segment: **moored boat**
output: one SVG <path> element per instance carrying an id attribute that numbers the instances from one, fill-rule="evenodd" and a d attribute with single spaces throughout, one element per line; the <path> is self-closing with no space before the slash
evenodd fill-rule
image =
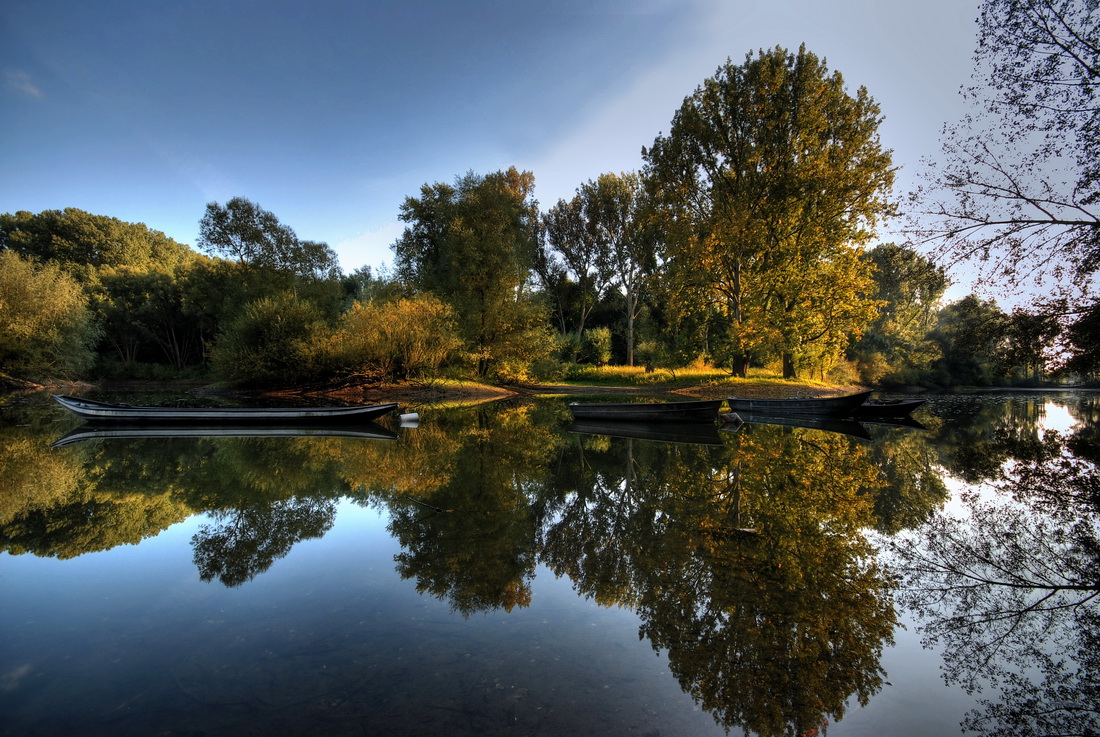
<path id="1" fill-rule="evenodd" d="M 595 402 L 585 403 L 569 403 L 574 419 L 646 422 L 685 422 L 716 421 L 722 400 L 699 400 L 696 401 L 604 403 Z"/>
<path id="2" fill-rule="evenodd" d="M 327 424 L 365 422 L 395 411 L 400 406 L 396 403 L 371 405 L 328 407 L 282 408 L 215 408 L 138 406 L 105 402 L 67 395 L 53 395 L 53 399 L 70 411 L 90 423 L 168 424 L 201 423 L 209 424 L 228 423 L 244 424 L 265 423 L 302 424 Z"/>
<path id="3" fill-rule="evenodd" d="M 871 390 L 854 394 L 832 397 L 806 398 L 754 398 L 732 397 L 727 398 L 730 411 L 738 413 L 754 413 L 771 416 L 808 415 L 839 417 L 849 416 L 871 396 Z"/>

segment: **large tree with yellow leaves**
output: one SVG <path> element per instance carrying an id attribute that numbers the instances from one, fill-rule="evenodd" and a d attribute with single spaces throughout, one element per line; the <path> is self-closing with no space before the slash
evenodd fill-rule
<path id="1" fill-rule="evenodd" d="M 856 248 L 872 239 L 877 223 L 893 211 L 889 196 L 894 176 L 890 151 L 881 147 L 878 132 L 880 109 L 863 87 L 850 95 L 841 76 L 804 47 L 794 54 L 780 48 L 749 55 L 741 66 L 728 62 L 686 99 L 674 116 L 669 135 L 659 135 L 650 149 L 643 149 L 647 175 L 668 215 L 669 233 L 665 263 L 672 277 L 684 279 L 716 315 L 732 372 L 744 376 L 751 358 L 782 354 L 785 376 L 794 377 L 800 367 L 821 366 L 842 347 L 848 336 L 859 333 L 874 313 L 869 269 L 856 258 Z"/>

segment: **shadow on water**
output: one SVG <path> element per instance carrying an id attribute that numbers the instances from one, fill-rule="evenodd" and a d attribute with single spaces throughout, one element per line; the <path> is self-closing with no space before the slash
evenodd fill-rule
<path id="1" fill-rule="evenodd" d="M 201 586 L 222 585 L 230 615 L 202 614 L 175 639 L 135 622 L 145 641 L 122 656 L 110 648 L 95 657 L 121 657 L 163 672 L 159 685 L 93 683 L 74 673 L 53 680 L 13 671 L 0 675 L 0 707 L 40 733 L 137 734 L 155 725 L 200 733 L 360 734 L 365 727 L 386 733 L 553 734 L 569 732 L 697 734 L 707 726 L 662 689 L 669 676 L 720 733 L 732 729 L 763 735 L 812 735 L 874 699 L 886 680 L 881 654 L 893 641 L 899 602 L 918 615 L 926 641 L 943 648 L 949 682 L 1000 689 L 1002 707 L 977 706 L 966 727 L 988 732 L 1024 724 L 1024 704 L 1055 697 L 1096 704 L 1096 499 L 1094 403 L 1075 399 L 1068 404 L 1079 422 L 1073 434 L 1045 435 L 1041 402 L 947 398 L 921 415 L 923 429 L 868 425 L 862 438 L 813 428 L 755 424 L 732 433 L 696 432 L 665 439 L 650 432 L 571 426 L 562 401 L 519 401 L 437 412 L 416 430 L 374 432 L 368 437 L 177 437 L 103 433 L 50 449 L 66 428 L 41 408 L 6 414 L 0 429 L 0 547 L 11 555 L 70 560 L 138 544 L 191 517 L 190 558 Z M 276 583 L 282 560 L 332 531 L 341 507 L 349 504 L 381 514 L 394 551 L 388 577 L 383 566 L 362 589 L 363 562 L 321 557 L 309 591 L 334 575 L 324 627 L 305 633 L 292 616 L 296 591 L 284 592 L 282 608 L 262 609 L 257 598 Z M 636 633 L 659 655 L 663 676 L 637 654 L 607 629 L 588 634 L 555 595 L 538 605 L 539 573 L 559 578 L 600 611 L 633 613 Z M 980 560 L 1055 565 L 1061 579 L 1027 599 L 1019 582 L 1040 580 L 1028 567 L 1006 583 L 987 573 L 980 587 L 966 583 Z M 995 487 L 995 498 L 975 494 L 965 523 L 950 518 L 947 478 Z M 1010 673 L 1020 662 L 1038 663 L 1038 683 Z M 256 619 L 234 621 L 233 607 L 254 601 Z M 396 580 L 413 583 L 421 601 L 401 599 Z M 60 713 L 35 706 L 63 698 L 72 703 Z M 1096 727 L 1096 713 L 1078 710 L 1077 724 Z M 35 646 L 24 642 L 9 647 L 28 660 Z"/>

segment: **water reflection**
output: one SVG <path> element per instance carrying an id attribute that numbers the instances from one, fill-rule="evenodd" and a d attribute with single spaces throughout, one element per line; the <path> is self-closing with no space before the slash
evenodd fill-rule
<path id="1" fill-rule="evenodd" d="M 46 414 L 30 412 L 0 427 L 0 550 L 66 559 L 139 541 L 197 513 L 208 515 L 190 540 L 200 579 L 239 589 L 276 566 L 296 545 L 330 531 L 341 498 L 382 511 L 399 550 L 392 560 L 397 573 L 465 619 L 484 612 L 519 612 L 531 606 L 535 572 L 541 564 L 602 607 L 624 607 L 639 616 L 639 635 L 661 654 L 682 689 L 722 727 L 766 735 L 807 734 L 873 698 L 887 678 L 880 661 L 897 623 L 895 596 L 922 616 L 926 637 L 944 647 L 948 678 L 965 686 L 993 684 L 1004 697 L 971 719 L 970 728 L 1023 734 L 1025 704 L 1097 704 L 1096 611 L 1099 495 L 1095 470 L 1097 405 L 1089 401 L 1066 405 L 1078 422 L 1072 435 L 1043 437 L 1043 403 L 952 399 L 921 418 L 928 430 L 870 426 L 864 439 L 813 428 L 748 425 L 735 432 L 665 441 L 570 426 L 563 403 L 519 402 L 437 413 L 414 431 L 370 437 L 184 438 L 98 438 L 51 450 L 59 431 Z M 943 513 L 949 495 L 945 476 L 995 484 L 1000 501 L 973 494 L 968 519 L 957 521 Z M 904 586 L 882 564 L 871 529 L 891 539 Z M 1040 665 L 1043 677 L 1033 683 L 1013 673 L 1022 662 Z M 193 696 L 206 674 L 175 676 Z M 1082 706 L 1073 712 L 1079 724 L 1096 726 Z"/>
<path id="2" fill-rule="evenodd" d="M 941 512 L 911 534 L 896 537 L 887 543 L 904 578 L 902 602 L 921 616 L 924 642 L 943 651 L 945 680 L 971 691 L 993 692 L 965 717 L 964 728 L 986 735 L 1086 735 L 1100 733 L 1100 499 L 1100 478 L 1096 467 L 1095 401 L 1087 400 L 1070 411 L 1089 422 L 1068 433 L 1044 432 L 1042 404 L 1022 408 L 1006 403 L 992 412 L 994 421 L 982 439 L 982 447 L 997 462 L 963 463 L 954 469 L 988 483 L 961 494 L 959 512 Z"/>
<path id="3" fill-rule="evenodd" d="M 723 726 L 769 735 L 804 734 L 841 715 L 850 696 L 864 704 L 883 682 L 878 659 L 895 626 L 890 584 L 861 530 L 873 522 L 873 497 L 862 492 L 878 485 L 877 475 L 862 450 L 843 437 L 809 430 L 744 428 L 723 448 L 643 444 L 628 440 L 582 442 L 559 463 L 549 508 L 554 518 L 546 527 L 543 558 L 554 571 L 569 576 L 578 590 L 605 605 L 628 606 L 642 616 L 641 633 L 656 650 L 667 651 L 672 670 L 686 691 Z"/>

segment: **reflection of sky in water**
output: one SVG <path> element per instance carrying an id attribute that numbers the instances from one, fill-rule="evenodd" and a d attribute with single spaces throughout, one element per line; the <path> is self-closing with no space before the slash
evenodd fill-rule
<path id="1" fill-rule="evenodd" d="M 1043 404 L 1043 411 L 1040 421 L 1040 428 L 1044 431 L 1055 431 L 1063 434 L 1077 426 L 1078 422 L 1071 414 L 1067 406 L 1050 401 Z"/>
<path id="2" fill-rule="evenodd" d="M 205 525 L 231 525 L 232 519 L 198 515 L 140 543 L 66 560 L 0 554 L 0 723 L 1 734 L 118 734 L 121 723 L 134 735 L 163 732 L 238 734 L 245 726 L 254 733 L 325 734 L 603 734 L 720 735 L 723 730 L 681 690 L 664 652 L 656 656 L 647 639 L 639 639 L 639 617 L 628 607 L 605 608 L 576 595 L 573 581 L 537 566 L 528 608 L 492 609 L 464 618 L 446 602 L 418 593 L 416 580 L 401 580 L 394 557 L 403 551 L 389 530 L 389 514 L 341 501 L 333 525 L 323 536 L 297 540 L 261 574 L 234 588 L 200 580 L 192 538 Z M 908 620 L 881 657 L 888 683 L 862 710 L 853 700 L 843 721 L 828 726 L 832 736 L 889 734 L 901 737 L 955 734 L 974 698 L 940 680 L 941 652 L 921 649 L 916 623 Z M 1077 424 L 1065 403 L 1041 397 L 934 397 L 927 414 L 948 423 L 974 414 L 973 404 L 1024 404 L 1041 428 L 1065 433 Z M 947 476 L 950 514 L 966 485 Z M 923 431 L 906 439 L 935 437 Z M 700 633 L 683 632 L 688 643 Z"/>
<path id="3" fill-rule="evenodd" d="M 667 735 L 723 734 L 709 714 L 698 709 L 670 674 L 667 660 L 638 638 L 638 618 L 626 608 L 604 608 L 576 596 L 569 581 L 538 568 L 530 607 L 463 617 L 450 611 L 449 604 L 417 593 L 415 582 L 396 575 L 393 557 L 401 549 L 385 529 L 386 516 L 343 501 L 334 526 L 323 538 L 303 540 L 261 575 L 237 588 L 201 582 L 191 559 L 191 537 L 208 518 L 199 515 L 137 545 L 62 561 L 25 556 L 0 555 L 0 588 L 6 606 L 0 608 L 0 705 L 16 735 L 34 727 L 37 734 L 116 734 L 116 719 L 151 734 L 167 727 L 187 727 L 208 734 L 233 734 L 243 727 L 313 734 L 294 720 L 333 717 L 326 724 L 340 726 L 345 702 L 373 710 L 358 721 L 384 734 L 463 732 L 511 734 L 514 725 L 548 725 L 542 733 L 631 733 L 647 724 Z"/>

